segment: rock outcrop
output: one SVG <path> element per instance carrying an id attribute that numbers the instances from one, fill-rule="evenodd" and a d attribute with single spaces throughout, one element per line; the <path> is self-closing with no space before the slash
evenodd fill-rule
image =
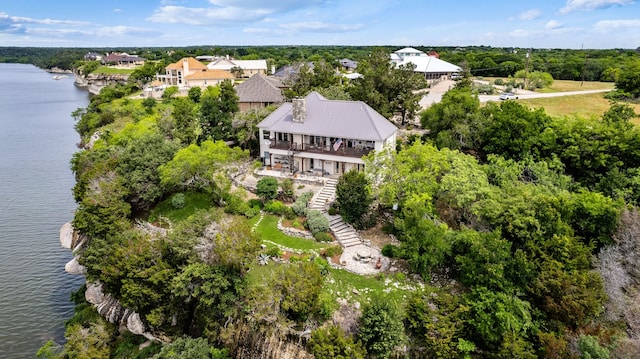
<path id="1" fill-rule="evenodd" d="M 141 335 L 150 340 L 155 340 L 154 336 L 146 331 L 145 326 L 138 313 L 126 308 L 116 299 L 109 294 L 105 294 L 102 290 L 102 283 L 88 283 L 85 295 L 85 299 L 96 307 L 98 313 L 108 321 L 112 323 L 123 325 L 132 333 L 137 335 Z"/>
<path id="2" fill-rule="evenodd" d="M 75 73 L 75 84 L 80 87 L 85 88 L 92 94 L 99 94 L 100 90 L 104 87 L 114 84 L 124 84 L 127 82 L 129 75 L 127 74 L 96 74 L 82 75 Z"/>

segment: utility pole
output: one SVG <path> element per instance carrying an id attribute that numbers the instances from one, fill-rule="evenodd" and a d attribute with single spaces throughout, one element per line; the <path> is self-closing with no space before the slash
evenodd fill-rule
<path id="1" fill-rule="evenodd" d="M 524 78 L 524 89 L 526 89 L 527 88 L 528 72 L 530 57 L 530 55 L 531 49 L 528 49 L 526 55 L 525 73 Z"/>
<path id="2" fill-rule="evenodd" d="M 585 58 L 582 71 L 581 78 L 581 87 L 582 87 L 584 82 L 586 71 L 587 62 L 588 54 L 589 53 L 585 52 Z M 583 46 L 583 44 L 581 47 L 582 50 Z"/>

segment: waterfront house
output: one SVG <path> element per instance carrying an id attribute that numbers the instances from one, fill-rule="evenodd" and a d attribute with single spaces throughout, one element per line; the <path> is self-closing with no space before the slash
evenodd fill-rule
<path id="1" fill-rule="evenodd" d="M 233 75 L 226 71 L 218 70 L 211 70 L 205 65 L 192 57 L 188 57 L 180 60 L 165 67 L 165 74 L 156 76 L 158 81 L 167 86 L 177 86 L 182 89 L 193 87 L 198 87 L 205 88 L 208 86 L 214 86 L 225 80 L 229 80 L 233 81 Z"/>
<path id="2" fill-rule="evenodd" d="M 266 60 L 237 60 L 226 57 L 219 58 L 207 64 L 207 67 L 212 70 L 222 70 L 231 73 L 239 70 L 239 77 L 250 77 L 256 74 L 267 74 L 267 64 Z"/>
<path id="3" fill-rule="evenodd" d="M 278 105 L 284 102 L 284 98 L 282 91 L 285 87 L 278 78 L 268 77 L 262 74 L 254 74 L 252 77 L 235 87 L 239 100 L 239 111 L 245 111 L 257 108 L 263 108 L 269 105 L 276 104 Z"/>
<path id="4" fill-rule="evenodd" d="M 130 55 L 126 53 L 109 53 L 101 59 L 102 63 L 108 65 L 113 65 L 117 67 L 130 68 L 139 66 L 144 65 L 146 59 L 136 56 Z"/>
<path id="5" fill-rule="evenodd" d="M 315 91 L 305 97 L 293 99 L 293 102 L 283 104 L 275 111 L 258 124 L 260 144 L 260 157 L 265 166 L 290 172 L 319 175 L 340 175 L 353 169 L 362 170 L 364 164 L 362 157 L 373 150 L 380 151 L 385 146 L 395 146 L 397 127 L 365 103 L 361 101 L 348 101 L 328 100 Z"/>

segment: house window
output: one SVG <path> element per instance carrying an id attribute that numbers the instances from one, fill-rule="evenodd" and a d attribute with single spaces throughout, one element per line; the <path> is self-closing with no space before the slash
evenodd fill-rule
<path id="1" fill-rule="evenodd" d="M 270 131 L 263 131 L 263 139 L 270 139 Z"/>
<path id="2" fill-rule="evenodd" d="M 288 133 L 278 133 L 278 140 L 281 141 L 288 141 Z"/>

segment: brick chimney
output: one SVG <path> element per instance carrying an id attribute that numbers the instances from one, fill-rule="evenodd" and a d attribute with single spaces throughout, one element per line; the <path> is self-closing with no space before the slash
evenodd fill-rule
<path id="1" fill-rule="evenodd" d="M 304 98 L 294 98 L 292 101 L 292 108 L 293 122 L 302 123 L 303 123 L 306 115 L 305 100 Z"/>

